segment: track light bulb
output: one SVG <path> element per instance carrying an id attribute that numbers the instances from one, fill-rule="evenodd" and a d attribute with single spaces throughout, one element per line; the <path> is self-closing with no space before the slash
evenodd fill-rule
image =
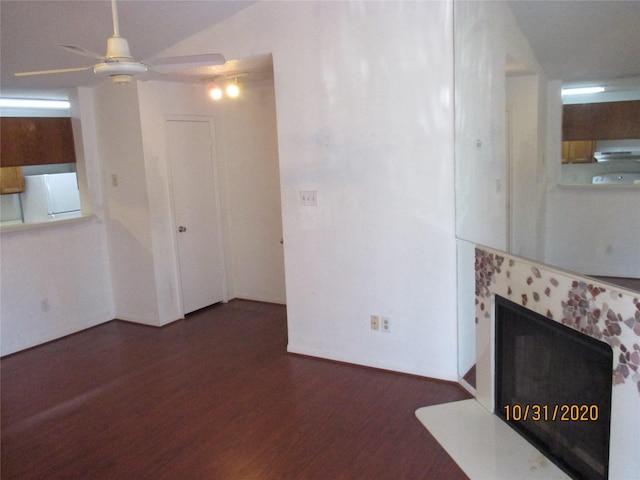
<path id="1" fill-rule="evenodd" d="M 239 93 L 239 88 L 237 84 L 233 83 L 234 84 L 229 84 L 226 88 L 226 92 L 229 97 L 233 98 L 238 97 Z"/>
<path id="2" fill-rule="evenodd" d="M 222 91 L 219 87 L 215 85 L 211 85 L 208 89 L 209 96 L 214 100 L 218 100 L 222 98 Z"/>

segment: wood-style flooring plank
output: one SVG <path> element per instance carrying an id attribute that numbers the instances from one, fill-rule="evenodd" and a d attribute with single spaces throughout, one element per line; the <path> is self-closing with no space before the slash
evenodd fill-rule
<path id="1" fill-rule="evenodd" d="M 1 359 L 1 479 L 223 479 L 227 480 L 312 479 L 463 479 L 467 477 L 413 416 L 418 407 L 469 398 L 469 394 L 457 385 L 383 371 L 287 354 L 286 307 L 237 300 L 205 309 L 165 327 L 156 328 L 115 321 Z"/>

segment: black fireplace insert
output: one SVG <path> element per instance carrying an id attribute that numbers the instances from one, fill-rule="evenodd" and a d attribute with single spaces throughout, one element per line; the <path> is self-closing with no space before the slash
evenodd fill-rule
<path id="1" fill-rule="evenodd" d="M 495 413 L 574 479 L 607 479 L 608 472 L 613 353 L 609 345 L 529 310 L 502 297 L 495 297 Z"/>

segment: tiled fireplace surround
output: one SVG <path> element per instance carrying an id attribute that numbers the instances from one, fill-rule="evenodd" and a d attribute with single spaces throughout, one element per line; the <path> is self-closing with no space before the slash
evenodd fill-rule
<path id="1" fill-rule="evenodd" d="M 628 479 L 637 478 L 640 471 L 640 295 L 631 291 L 494 250 L 478 246 L 475 251 L 475 265 L 477 381 L 476 392 L 478 401 L 492 413 L 494 408 L 493 388 L 494 322 L 494 296 L 499 295 L 523 306 L 552 320 L 568 326 L 584 334 L 610 344 L 613 350 L 613 377 L 609 479 Z"/>

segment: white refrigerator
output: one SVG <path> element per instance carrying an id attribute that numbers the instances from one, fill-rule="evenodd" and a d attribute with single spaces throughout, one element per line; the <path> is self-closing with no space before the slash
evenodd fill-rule
<path id="1" fill-rule="evenodd" d="M 76 173 L 62 173 L 24 176 L 25 189 L 21 196 L 24 223 L 33 223 L 77 217 L 81 215 L 80 200 Z"/>

